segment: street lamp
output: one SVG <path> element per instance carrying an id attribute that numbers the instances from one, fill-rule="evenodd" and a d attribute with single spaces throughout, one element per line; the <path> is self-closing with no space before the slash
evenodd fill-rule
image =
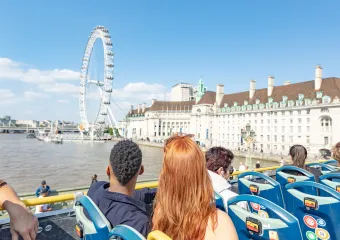
<path id="1" fill-rule="evenodd" d="M 252 166 L 252 161 L 250 153 L 250 148 L 255 142 L 255 131 L 250 129 L 252 128 L 251 127 L 249 123 L 244 127 L 246 128 L 241 130 L 241 134 L 243 141 L 245 141 L 247 145 L 248 154 L 247 155 L 246 160 L 246 164 L 251 170 Z"/>

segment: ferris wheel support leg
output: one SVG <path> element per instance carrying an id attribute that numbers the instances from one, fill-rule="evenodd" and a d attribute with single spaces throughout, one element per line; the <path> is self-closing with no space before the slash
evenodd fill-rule
<path id="1" fill-rule="evenodd" d="M 114 124 L 117 128 L 118 125 L 116 120 L 112 112 L 112 110 L 110 106 L 108 108 L 109 115 L 109 119 L 110 117 L 114 123 Z"/>

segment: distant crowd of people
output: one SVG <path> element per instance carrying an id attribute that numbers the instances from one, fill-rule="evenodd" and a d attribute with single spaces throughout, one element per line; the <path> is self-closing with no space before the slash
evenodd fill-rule
<path id="1" fill-rule="evenodd" d="M 109 178 L 108 182 L 97 180 L 97 175 L 93 175 L 88 195 L 103 213 L 112 225 L 125 224 L 131 226 L 145 236 L 152 230 L 160 230 L 175 240 L 196 239 L 226 239 L 234 240 L 238 239 L 237 233 L 233 224 L 227 213 L 218 210 L 214 204 L 214 192 L 220 193 L 225 203 L 232 197 L 238 195 L 231 190 L 229 179 L 234 170 L 232 166 L 234 155 L 231 151 L 222 147 L 213 147 L 204 154 L 196 143 L 188 136 L 177 135 L 168 139 L 165 143 L 162 169 L 159 178 L 159 184 L 157 189 L 144 188 L 139 190 L 135 190 L 138 177 L 144 173 L 141 150 L 137 144 L 129 140 L 123 140 L 114 145 L 111 151 L 108 165 L 106 169 L 106 174 Z M 0 186 L 0 206 L 8 211 L 11 223 L 11 232 L 16 240 L 20 234 L 26 240 L 36 239 L 38 224 L 36 217 L 29 212 L 11 188 L 2 180 Z M 317 169 L 306 166 L 307 150 L 303 145 L 295 145 L 290 148 L 289 154 L 293 165 L 313 173 L 317 181 L 322 172 Z M 36 193 L 37 197 L 46 197 L 50 192 L 50 187 L 43 180 Z M 337 160 L 340 167 L 340 141 L 332 149 L 333 158 Z M 48 205 L 37 206 L 36 212 L 43 212 L 52 210 Z M 248 167 L 240 162 L 239 171 L 246 171 Z M 260 168 L 260 162 L 256 162 L 255 168 Z"/>

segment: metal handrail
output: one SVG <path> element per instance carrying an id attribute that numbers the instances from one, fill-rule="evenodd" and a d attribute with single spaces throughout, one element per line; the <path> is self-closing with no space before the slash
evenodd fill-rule
<path id="1" fill-rule="evenodd" d="M 74 200 L 75 197 L 73 193 L 71 194 L 65 194 L 54 196 L 41 198 L 27 199 L 22 200 L 22 201 L 27 207 L 30 206 L 34 206 L 44 204 L 50 204 L 59 202 L 63 202 L 67 201 Z M 137 183 L 135 188 L 136 190 L 144 188 L 156 188 L 158 185 L 158 181 L 153 181 L 151 182 L 141 183 Z M 87 194 L 87 192 L 84 192 L 84 194 Z"/>
<path id="2" fill-rule="evenodd" d="M 68 194 L 64 194 L 60 195 L 41 198 L 27 199 L 22 200 L 24 204 L 28 207 L 30 206 L 34 206 L 44 204 L 50 204 L 60 202 L 71 201 L 75 199 L 74 193 L 70 193 Z M 152 180 L 150 181 L 140 182 L 136 184 L 136 190 L 144 188 L 154 188 L 158 187 L 158 181 L 156 180 Z M 252 170 L 252 171 L 259 172 L 263 172 L 272 170 L 276 170 L 282 166 L 271 166 L 273 167 L 268 167 L 256 169 Z M 240 174 L 246 172 L 244 171 L 235 171 L 232 175 L 232 176 L 236 176 Z M 325 160 L 322 160 L 318 161 L 314 161 L 320 163 L 327 161 Z M 83 193 L 85 194 L 88 192 L 86 191 Z"/>

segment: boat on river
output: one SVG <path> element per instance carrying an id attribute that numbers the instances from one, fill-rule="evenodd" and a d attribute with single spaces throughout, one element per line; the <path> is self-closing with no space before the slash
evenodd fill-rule
<path id="1" fill-rule="evenodd" d="M 35 138 L 35 134 L 33 133 L 27 133 L 26 136 L 26 138 Z"/>
<path id="2" fill-rule="evenodd" d="M 37 140 L 42 141 L 48 142 L 50 141 L 49 132 L 45 130 L 37 130 L 36 132 L 35 130 L 35 135 Z"/>

